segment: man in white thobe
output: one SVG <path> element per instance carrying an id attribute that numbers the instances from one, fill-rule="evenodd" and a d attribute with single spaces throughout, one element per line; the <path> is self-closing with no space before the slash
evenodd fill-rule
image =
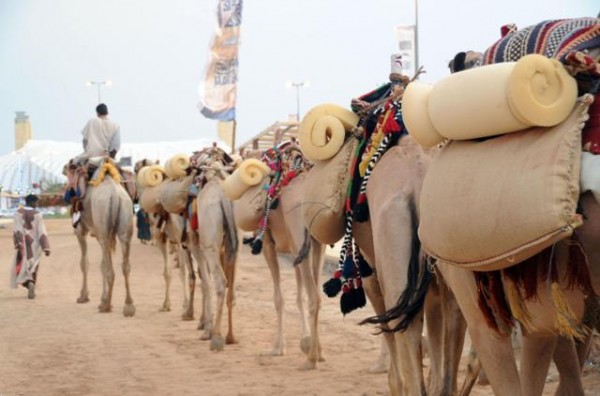
<path id="1" fill-rule="evenodd" d="M 119 125 L 108 117 L 108 110 L 106 105 L 102 103 L 96 107 L 97 117 L 91 119 L 87 122 L 82 131 L 83 139 L 83 147 L 85 151 L 80 155 L 77 158 L 82 160 L 109 156 L 114 159 L 120 148 L 120 130 Z"/>

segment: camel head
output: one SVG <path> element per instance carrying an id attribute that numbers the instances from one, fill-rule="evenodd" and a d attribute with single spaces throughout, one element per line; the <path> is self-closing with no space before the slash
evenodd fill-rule
<path id="1" fill-rule="evenodd" d="M 468 69 L 475 67 L 480 65 L 483 57 L 482 53 L 474 51 L 469 51 L 465 52 L 460 52 L 449 62 L 448 66 L 451 73 L 459 72 Z"/>

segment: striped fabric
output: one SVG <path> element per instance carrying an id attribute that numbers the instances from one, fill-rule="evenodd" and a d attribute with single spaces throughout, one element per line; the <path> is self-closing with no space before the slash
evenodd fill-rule
<path id="1" fill-rule="evenodd" d="M 574 19 L 551 20 L 542 22 L 517 31 L 511 31 L 484 52 L 482 64 L 488 64 L 512 61 L 516 61 L 527 54 L 538 53 L 563 62 L 566 55 L 572 51 L 583 50 L 600 46 L 600 18 L 578 18 Z"/>

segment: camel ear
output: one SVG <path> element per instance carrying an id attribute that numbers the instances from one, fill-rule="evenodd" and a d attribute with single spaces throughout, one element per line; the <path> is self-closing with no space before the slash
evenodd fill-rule
<path id="1" fill-rule="evenodd" d="M 461 71 L 465 69 L 465 66 L 466 52 L 460 52 L 454 57 L 453 64 L 453 68 L 452 72 L 457 72 Z"/>

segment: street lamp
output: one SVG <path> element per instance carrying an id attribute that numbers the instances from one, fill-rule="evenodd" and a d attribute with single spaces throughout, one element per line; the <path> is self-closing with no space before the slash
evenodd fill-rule
<path id="1" fill-rule="evenodd" d="M 307 87 L 311 84 L 310 83 L 307 79 L 306 81 L 297 82 L 289 81 L 286 82 L 286 86 L 289 88 L 293 88 L 292 87 L 296 88 L 296 95 L 297 109 L 296 116 L 297 122 L 300 122 L 300 97 L 299 93 L 301 87 Z"/>
<path id="2" fill-rule="evenodd" d="M 104 80 L 100 81 L 87 81 L 86 84 L 88 86 L 96 85 L 97 86 L 98 96 L 98 103 L 102 103 L 101 98 L 101 86 L 103 85 L 110 86 L 112 85 L 112 81 L 110 80 Z"/>

